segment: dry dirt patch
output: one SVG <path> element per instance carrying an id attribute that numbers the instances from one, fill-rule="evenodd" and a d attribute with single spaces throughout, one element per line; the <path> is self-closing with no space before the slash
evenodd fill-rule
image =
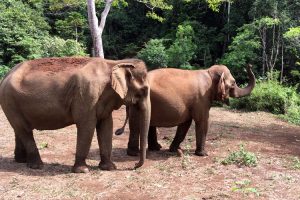
<path id="1" fill-rule="evenodd" d="M 131 170 L 138 158 L 126 156 L 126 148 L 128 140 L 128 126 L 123 136 L 114 136 L 113 143 L 113 159 L 119 170 L 109 172 L 99 170 L 97 166 L 99 162 L 99 153 L 96 138 L 94 137 L 88 160 L 91 170 L 90 174 L 76 174 L 70 173 L 74 158 L 76 135 L 74 126 L 54 131 L 34 131 L 35 138 L 40 150 L 40 154 L 46 166 L 41 170 L 35 170 L 29 169 L 23 164 L 13 162 L 14 138 L 13 131 L 0 109 L 0 199 L 135 199 L 253 199 L 300 199 L 300 170 L 292 169 L 292 158 L 296 156 L 300 157 L 300 127 L 288 124 L 267 113 L 261 112 L 243 112 L 231 111 L 221 108 L 212 108 L 211 113 L 211 128 L 208 135 L 207 143 L 208 157 L 198 157 L 193 154 L 195 147 L 195 141 L 194 126 L 192 126 L 182 146 L 185 150 L 185 156 L 179 157 L 167 151 L 176 129 L 172 128 L 160 128 L 159 141 L 164 148 L 159 152 L 149 152 L 147 162 L 142 169 Z M 234 165 L 224 166 L 218 162 L 226 157 L 230 152 L 238 149 L 240 144 L 244 144 L 246 149 L 255 153 L 259 159 L 257 167 L 244 167 L 240 168 Z M 124 108 L 114 112 L 114 130 L 121 126 L 125 117 Z"/>

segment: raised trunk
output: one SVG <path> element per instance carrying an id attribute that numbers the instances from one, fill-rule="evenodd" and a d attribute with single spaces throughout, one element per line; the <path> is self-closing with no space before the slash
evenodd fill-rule
<path id="1" fill-rule="evenodd" d="M 144 164 L 146 157 L 146 150 L 148 135 L 149 128 L 151 115 L 151 110 L 150 95 L 148 95 L 145 100 L 145 101 L 141 103 L 140 122 L 140 160 L 135 166 L 135 168 L 139 168 L 140 167 Z M 150 94 L 150 91 L 148 91 L 148 94 Z"/>
<path id="2" fill-rule="evenodd" d="M 251 68 L 253 67 L 250 65 L 248 65 L 247 69 L 249 80 L 248 84 L 245 88 L 241 88 L 236 85 L 235 84 L 235 88 L 230 91 L 230 97 L 235 97 L 237 98 L 249 95 L 255 86 L 255 77 L 253 73 Z"/>

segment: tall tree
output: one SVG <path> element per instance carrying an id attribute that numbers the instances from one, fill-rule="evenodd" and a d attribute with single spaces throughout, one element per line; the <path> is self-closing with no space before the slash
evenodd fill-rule
<path id="1" fill-rule="evenodd" d="M 103 44 L 102 37 L 103 31 L 106 23 L 106 19 L 111 8 L 113 2 L 120 2 L 124 4 L 127 4 L 125 0 L 104 0 L 105 4 L 105 7 L 101 15 L 100 24 L 98 25 L 99 21 L 96 15 L 95 0 L 87 0 L 88 8 L 88 19 L 92 37 L 93 43 L 93 56 L 100 57 L 104 58 Z M 167 10 L 172 9 L 172 6 L 168 5 L 165 1 L 166 0 L 136 0 L 136 1 L 144 4 L 152 11 L 147 13 L 147 16 L 151 18 L 155 19 L 159 21 L 163 21 L 163 18 L 158 15 L 154 12 L 156 8 Z"/>
<path id="2" fill-rule="evenodd" d="M 93 56 L 97 57 L 101 57 L 104 58 L 103 44 L 102 39 L 102 35 L 105 25 L 107 16 L 110 10 L 111 6 L 111 5 L 114 0 L 105 0 L 105 7 L 101 15 L 101 18 L 99 26 L 98 23 L 98 19 L 96 15 L 95 0 L 87 0 L 88 8 L 88 19 L 92 37 L 93 43 Z"/>

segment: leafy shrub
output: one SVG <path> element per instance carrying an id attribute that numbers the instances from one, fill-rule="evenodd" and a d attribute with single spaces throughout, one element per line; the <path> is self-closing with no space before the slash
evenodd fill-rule
<path id="1" fill-rule="evenodd" d="M 292 166 L 293 169 L 299 169 L 300 171 L 300 159 L 298 157 L 294 157 L 292 161 L 293 161 Z"/>
<path id="2" fill-rule="evenodd" d="M 151 39 L 145 46 L 145 48 L 140 51 L 137 56 L 141 59 L 145 61 L 148 67 L 153 69 L 154 68 L 162 67 L 166 67 L 167 65 L 168 56 L 165 50 L 165 48 L 163 44 L 163 40 L 161 39 Z"/>
<path id="3" fill-rule="evenodd" d="M 240 145 L 240 149 L 239 150 L 235 152 L 231 152 L 228 157 L 224 159 L 224 160 L 220 162 L 225 165 L 234 164 L 238 165 L 239 166 L 247 166 L 251 167 L 252 166 L 256 166 L 257 164 L 257 158 L 255 154 L 247 151 L 245 150 L 243 145 Z"/>
<path id="4" fill-rule="evenodd" d="M 176 36 L 176 38 L 174 42 L 167 51 L 167 52 L 169 58 L 168 65 L 174 67 L 180 67 L 184 68 L 184 66 L 190 66 L 189 62 L 194 56 L 196 50 L 196 46 L 193 41 L 194 35 L 194 31 L 191 25 L 179 25 L 177 29 Z"/>
<path id="5" fill-rule="evenodd" d="M 10 69 L 9 67 L 2 65 L 0 67 L 0 80 L 7 74 Z"/>
<path id="6" fill-rule="evenodd" d="M 41 48 L 42 44 L 41 39 L 48 36 L 48 31 L 50 28 L 46 21 L 43 17 L 43 13 L 37 10 L 32 9 L 29 5 L 19 0 L 2 0 L 0 4 L 0 57 L 1 63 L 10 67 L 14 66 L 15 64 L 25 60 L 40 57 Z"/>
<path id="7" fill-rule="evenodd" d="M 85 52 L 85 50 L 80 43 L 70 39 L 66 40 L 63 39 L 58 37 L 48 37 L 44 39 L 43 54 L 42 56 L 45 57 L 53 57 L 72 56 L 76 56 L 74 55 L 82 56 L 86 55 Z"/>
<path id="8" fill-rule="evenodd" d="M 251 181 L 249 180 L 241 180 L 243 181 L 238 181 L 234 182 L 234 187 L 233 187 L 230 189 L 234 192 L 241 192 L 245 194 L 253 193 L 257 195 L 257 196 L 261 196 L 260 195 L 257 189 L 258 188 L 252 187 L 250 187 L 251 183 Z"/>
<path id="9" fill-rule="evenodd" d="M 300 124 L 300 95 L 296 91 L 295 87 L 287 87 L 282 85 L 276 81 L 271 80 L 269 81 L 262 81 L 257 83 L 255 87 L 250 96 L 245 97 L 238 99 L 231 99 L 230 104 L 231 108 L 239 109 L 243 109 L 251 111 L 267 111 L 276 114 L 280 114 L 282 118 L 283 118 L 293 123 Z"/>

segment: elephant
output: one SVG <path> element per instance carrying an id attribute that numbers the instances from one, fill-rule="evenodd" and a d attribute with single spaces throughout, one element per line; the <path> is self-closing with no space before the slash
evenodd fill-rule
<path id="1" fill-rule="evenodd" d="M 209 128 L 209 112 L 212 105 L 213 101 L 219 101 L 223 103 L 229 104 L 229 97 L 233 97 L 237 98 L 249 95 L 255 86 L 255 77 L 251 69 L 251 65 L 247 66 L 247 71 L 249 79 L 248 85 L 243 89 L 237 86 L 234 78 L 231 74 L 229 69 L 224 65 L 214 65 L 209 68 L 204 70 L 186 70 L 170 68 L 164 68 L 158 69 L 148 72 L 150 88 L 151 110 L 151 115 L 150 126 L 148 136 L 148 149 L 154 151 L 160 150 L 161 146 L 157 140 L 157 131 L 156 127 L 171 127 L 178 126 L 174 139 L 168 149 L 172 152 L 176 152 L 180 151 L 180 143 L 184 140 L 193 119 L 195 123 L 196 141 L 196 147 L 195 154 L 199 156 L 206 156 L 208 155 L 205 149 L 206 136 Z M 138 140 L 139 136 L 137 126 L 133 123 L 138 117 L 138 110 L 130 106 L 126 108 L 127 114 L 125 122 L 122 128 L 118 129 L 115 134 L 119 135 L 123 133 L 129 116 L 130 116 L 129 123 L 130 132 L 128 145 L 127 154 L 134 156 L 138 155 Z"/>
<path id="2" fill-rule="evenodd" d="M 3 79 L 0 86 L 0 103 L 5 114 L 15 133 L 15 143 L 14 158 L 16 162 L 27 163 L 28 168 L 39 169 L 43 168 L 43 164 L 33 136 L 33 129 L 42 130 L 54 130 L 75 124 L 77 129 L 77 136 L 75 162 L 72 168 L 72 172 L 79 173 L 88 173 L 89 169 L 86 163 L 86 158 L 88 154 L 95 129 L 96 129 L 100 153 L 101 160 L 98 167 L 103 170 L 113 170 L 117 168 L 111 160 L 113 127 L 112 111 L 120 108 L 120 106 L 125 104 L 129 106 L 136 107 L 139 117 L 135 122 L 141 131 L 140 144 L 141 153 L 139 162 L 135 164 L 136 169 L 144 164 L 146 157 L 147 136 L 149 127 L 151 112 L 151 107 L 149 94 L 150 90 L 147 75 L 147 68 L 143 61 L 136 59 L 114 60 L 108 60 L 100 58 L 78 57 L 65 57 L 63 58 L 45 58 L 26 61 L 15 66 Z"/>

